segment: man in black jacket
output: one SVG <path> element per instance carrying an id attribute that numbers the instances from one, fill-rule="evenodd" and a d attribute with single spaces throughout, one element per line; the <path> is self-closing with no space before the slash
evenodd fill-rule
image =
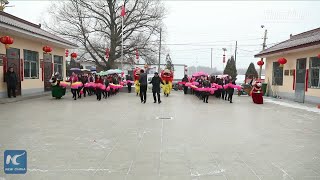
<path id="1" fill-rule="evenodd" d="M 5 77 L 7 84 L 7 89 L 8 97 L 11 98 L 11 94 L 14 96 L 12 97 L 16 97 L 16 87 L 18 82 L 18 78 L 16 73 L 14 72 L 13 67 L 12 68 L 11 66 L 6 74 L 6 79 Z"/>
<path id="2" fill-rule="evenodd" d="M 186 82 L 185 83 L 189 82 L 187 75 L 186 74 L 182 80 L 182 82 Z M 184 90 L 184 94 L 187 94 L 188 88 L 185 84 L 183 86 Z"/>
<path id="3" fill-rule="evenodd" d="M 161 78 L 159 76 L 157 71 L 156 73 L 155 71 L 154 76 L 151 81 L 150 84 L 152 84 L 152 89 L 154 101 L 155 104 L 157 101 L 157 100 L 158 97 L 158 101 L 159 105 L 161 103 L 160 96 L 160 83 L 163 84 L 164 84 Z M 157 95 L 157 99 L 156 97 L 156 93 Z"/>
<path id="4" fill-rule="evenodd" d="M 141 103 L 146 103 L 146 99 L 147 85 L 148 84 L 147 79 L 147 75 L 142 68 L 140 71 L 139 84 L 140 82 L 140 93 Z"/>

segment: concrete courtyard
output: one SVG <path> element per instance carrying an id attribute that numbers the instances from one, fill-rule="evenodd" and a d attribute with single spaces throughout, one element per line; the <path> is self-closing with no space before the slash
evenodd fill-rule
<path id="1" fill-rule="evenodd" d="M 239 97 L 235 96 L 233 105 L 225 101 L 210 97 L 209 104 L 204 104 L 193 95 L 184 95 L 180 92 L 174 92 L 168 97 L 162 97 L 163 104 L 153 104 L 152 94 L 148 94 L 147 104 L 141 104 L 139 99 L 134 94 L 122 93 L 109 99 L 98 102 L 94 97 L 89 97 L 75 101 L 71 99 L 70 93 L 64 99 L 56 100 L 48 96 L 41 98 L 6 104 L 0 104 L 0 180 L 218 180 L 222 179 L 235 180 L 281 180 L 285 179 L 310 180 L 320 179 L 320 110 L 313 108 L 309 108 L 293 103 L 269 99 L 262 105 L 255 105 L 249 97 Z M 24 175 L 5 175 L 3 169 L 3 152 L 9 149 L 27 150 L 28 156 L 28 172 Z"/>

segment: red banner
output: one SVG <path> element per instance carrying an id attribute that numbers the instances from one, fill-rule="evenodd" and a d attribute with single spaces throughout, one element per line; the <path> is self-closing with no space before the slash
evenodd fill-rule
<path id="1" fill-rule="evenodd" d="M 296 74 L 296 70 L 293 70 L 293 90 L 295 90 L 295 84 Z"/>
<path id="2" fill-rule="evenodd" d="M 40 60 L 41 71 L 42 81 L 44 81 L 44 61 L 42 60 Z"/>
<path id="3" fill-rule="evenodd" d="M 23 81 L 24 79 L 24 63 L 23 59 L 20 59 L 20 80 Z"/>
<path id="4" fill-rule="evenodd" d="M 309 73 L 308 74 L 309 70 L 308 68 L 306 71 L 306 77 L 305 90 L 307 93 L 308 89 L 308 81 L 309 75 L 308 77 Z"/>
<path id="5" fill-rule="evenodd" d="M 4 82 L 6 82 L 5 78 L 8 66 L 7 68 L 7 60 L 6 56 L 1 57 L 3 58 L 3 72 Z"/>

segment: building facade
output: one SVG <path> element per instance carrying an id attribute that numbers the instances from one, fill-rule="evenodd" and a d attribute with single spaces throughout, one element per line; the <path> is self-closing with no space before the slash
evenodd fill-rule
<path id="1" fill-rule="evenodd" d="M 13 67 L 18 76 L 17 95 L 23 95 L 42 92 L 52 90 L 49 81 L 54 72 L 59 72 L 64 78 L 66 70 L 65 51 L 67 49 L 73 49 L 78 46 L 66 40 L 52 34 L 42 29 L 41 30 L 41 25 L 37 25 L 4 12 L 0 12 L 0 37 L 9 36 L 14 39 L 14 43 L 10 45 L 10 47 L 6 49 L 2 43 L 0 46 L 0 97 L 7 97 L 7 88 L 5 80 L 5 74 L 9 67 Z M 49 46 L 53 50 L 49 53 L 43 53 L 43 46 Z"/>
<path id="2" fill-rule="evenodd" d="M 268 84 L 268 94 L 271 96 L 278 96 L 296 101 L 302 103 L 307 102 L 320 104 L 320 32 L 320 28 L 315 29 L 295 35 L 294 36 L 290 35 L 290 39 L 277 44 L 255 55 L 255 57 L 266 58 L 266 75 L 265 80 Z M 283 65 L 280 64 L 279 59 L 285 58 L 287 62 Z"/>

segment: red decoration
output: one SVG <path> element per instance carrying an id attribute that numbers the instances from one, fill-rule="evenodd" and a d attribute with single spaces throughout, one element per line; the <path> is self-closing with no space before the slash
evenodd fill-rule
<path id="1" fill-rule="evenodd" d="M 14 41 L 12 37 L 8 36 L 5 36 L 0 38 L 1 43 L 5 44 L 5 48 L 8 49 L 11 44 L 13 44 Z"/>
<path id="2" fill-rule="evenodd" d="M 278 61 L 280 65 L 281 66 L 282 66 L 287 63 L 287 60 L 284 58 L 279 58 Z"/>
<path id="3" fill-rule="evenodd" d="M 264 65 L 264 61 L 261 60 L 257 62 L 258 67 L 259 66 L 263 66 Z"/>
<path id="4" fill-rule="evenodd" d="M 43 50 L 45 53 L 49 53 L 52 52 L 53 49 L 52 48 L 48 46 L 44 46 L 43 49 Z"/>
<path id="5" fill-rule="evenodd" d="M 68 48 L 65 52 L 65 56 L 68 57 L 69 53 L 69 52 Z"/>
<path id="6" fill-rule="evenodd" d="M 295 70 L 293 70 L 293 90 L 295 90 L 295 83 L 296 79 L 295 81 L 296 77 Z"/>
<path id="7" fill-rule="evenodd" d="M 106 48 L 106 57 L 108 60 L 110 52 L 109 48 Z"/>
<path id="8" fill-rule="evenodd" d="M 307 92 L 308 91 L 308 87 L 309 73 L 309 69 L 306 69 L 306 79 L 305 83 L 306 81 L 305 86 L 305 91 Z"/>
<path id="9" fill-rule="evenodd" d="M 137 47 L 136 49 L 136 58 L 138 61 L 139 57 L 139 53 Z"/>
<path id="10" fill-rule="evenodd" d="M 320 58 L 320 54 L 319 53 L 317 57 Z"/>
<path id="11" fill-rule="evenodd" d="M 77 53 L 73 52 L 72 54 L 71 52 L 71 57 L 74 59 L 78 58 L 77 57 Z"/>
<path id="12" fill-rule="evenodd" d="M 122 5 L 121 10 L 121 15 L 123 18 L 126 14 L 126 12 L 125 5 Z"/>
<path id="13" fill-rule="evenodd" d="M 20 70 L 20 80 L 23 81 L 24 79 L 24 60 L 22 59 L 20 59 L 20 67 L 21 65 Z"/>

